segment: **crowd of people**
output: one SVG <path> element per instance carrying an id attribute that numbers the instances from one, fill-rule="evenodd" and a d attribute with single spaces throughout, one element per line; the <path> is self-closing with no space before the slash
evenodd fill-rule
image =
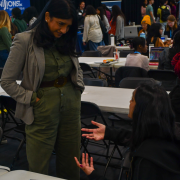
<path id="1" fill-rule="evenodd" d="M 114 5 L 111 12 L 104 4 L 96 9 L 90 5 L 86 6 L 85 2 L 81 2 L 77 10 L 70 0 L 50 0 L 39 15 L 34 7 L 28 7 L 22 15 L 19 8 L 12 9 L 12 17 L 10 18 L 6 11 L 0 11 L 0 67 L 4 68 L 1 78 L 1 86 L 11 97 L 17 101 L 15 117 L 20 119 L 26 124 L 25 128 L 26 136 L 26 153 L 30 171 L 43 174 L 48 174 L 49 164 L 52 152 L 55 148 L 56 156 L 56 162 L 57 176 L 61 178 L 72 180 L 80 180 L 80 168 L 93 180 L 106 180 L 97 171 L 94 167 L 92 156 L 89 161 L 88 154 L 82 154 L 82 164 L 80 161 L 80 152 L 81 136 L 97 141 L 104 140 L 114 141 L 117 144 L 130 147 L 130 156 L 131 166 L 129 171 L 128 180 L 147 180 L 149 179 L 158 180 L 162 179 L 167 180 L 171 179 L 176 180 L 180 180 L 180 138 L 177 132 L 176 121 L 180 121 L 179 109 L 180 89 L 179 83 L 169 94 L 159 85 L 153 85 L 143 84 L 134 90 L 130 101 L 128 117 L 132 120 L 132 130 L 112 128 L 93 121 L 91 123 L 98 128 L 94 129 L 81 128 L 81 95 L 84 91 L 83 72 L 79 64 L 78 58 L 78 54 L 75 50 L 77 37 L 78 27 L 83 26 L 83 44 L 89 50 L 96 51 L 98 46 L 102 46 L 109 45 L 109 39 L 110 35 L 114 35 L 117 41 L 124 38 L 124 27 L 126 24 L 126 18 L 119 6 Z M 151 43 L 156 47 L 167 47 L 162 53 L 159 59 L 159 64 L 158 68 L 164 70 L 174 70 L 180 80 L 180 28 L 178 24 L 176 13 L 176 2 L 171 0 L 170 7 L 165 0 L 161 0 L 157 15 L 159 19 L 159 23 L 155 22 L 153 6 L 154 0 L 144 0 L 143 4 L 141 8 L 142 18 L 141 24 L 142 28 L 138 36 L 129 41 L 131 48 L 135 51 L 127 55 L 125 66 L 140 67 L 149 72 L 149 61 L 148 57 L 144 55 L 148 52 L 148 47 Z M 22 72 L 23 76 L 21 85 L 16 84 L 16 80 Z M 161 37 L 166 34 L 171 40 L 163 42 Z M 145 33 L 145 38 L 140 36 Z"/>

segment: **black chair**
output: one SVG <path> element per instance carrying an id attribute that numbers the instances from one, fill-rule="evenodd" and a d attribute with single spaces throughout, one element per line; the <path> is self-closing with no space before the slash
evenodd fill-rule
<path id="1" fill-rule="evenodd" d="M 92 69 L 88 64 L 84 63 L 79 63 L 83 72 L 84 77 L 86 75 L 90 77 L 91 78 L 97 78 L 97 71 Z"/>
<path id="2" fill-rule="evenodd" d="M 149 73 L 148 74 L 149 78 L 153 78 L 154 79 L 162 82 L 162 86 L 164 87 L 166 91 L 170 91 L 176 86 L 177 82 L 177 75 L 173 72 L 175 71 L 161 70 L 151 70 L 147 72 Z"/>
<path id="3" fill-rule="evenodd" d="M 81 105 L 81 123 L 83 128 L 93 129 L 97 128 L 97 127 L 91 124 L 92 117 L 95 122 L 97 118 L 97 117 L 101 117 L 103 124 L 107 126 L 107 124 L 100 109 L 99 108 L 96 104 L 88 102 L 83 102 L 82 100 Z M 87 147 L 90 140 L 85 138 L 82 138 L 81 141 L 81 149 L 82 147 L 84 148 L 84 152 L 88 153 L 91 158 L 91 155 L 95 155 L 104 157 L 108 159 L 107 164 L 104 164 L 95 162 L 96 164 L 105 165 L 106 167 L 104 172 L 104 176 L 106 172 L 112 158 L 117 159 L 122 159 L 122 155 L 121 152 L 116 144 L 114 144 L 114 147 L 109 157 L 109 145 L 103 139 L 103 144 L 96 143 L 92 143 L 96 145 L 105 147 L 107 150 L 107 151 L 106 155 L 90 152 L 89 152 Z M 116 148 L 120 156 L 120 158 L 114 157 L 113 156 Z M 86 121 L 90 118 L 89 122 Z M 88 133 L 86 132 L 85 132 L 86 134 Z"/>
<path id="4" fill-rule="evenodd" d="M 118 87 L 119 87 L 119 84 L 121 80 L 127 77 L 142 77 L 140 78 L 148 77 L 148 72 L 142 68 L 138 67 L 125 66 L 123 67 L 118 68 L 115 74 L 115 86 Z"/>
<path id="5" fill-rule="evenodd" d="M 83 78 L 83 81 L 86 86 L 96 86 L 103 87 L 107 87 L 107 81 L 102 79 L 87 78 Z"/>
<path id="6" fill-rule="evenodd" d="M 0 144 L 1 144 L 3 133 L 3 131 L 1 127 L 0 128 Z"/>
<path id="7" fill-rule="evenodd" d="M 148 84 L 152 86 L 156 84 L 159 85 L 161 85 L 161 82 L 157 81 L 153 80 L 155 79 L 149 78 L 144 78 L 132 77 L 128 77 L 123 79 L 122 79 L 119 85 L 120 88 L 135 89 L 141 84 L 144 83 Z"/>
<path id="8" fill-rule="evenodd" d="M 102 57 L 102 53 L 99 51 L 84 51 L 81 57 Z"/>
<path id="9" fill-rule="evenodd" d="M 133 53 L 134 53 L 134 50 L 120 50 L 120 57 L 125 57 L 126 58 L 128 54 Z"/>
<path id="10" fill-rule="evenodd" d="M 13 159 L 11 166 L 11 171 L 13 168 L 14 164 L 16 160 L 19 156 L 19 153 L 26 140 L 25 128 L 25 124 L 21 121 L 19 124 L 17 121 L 14 117 L 16 106 L 16 101 L 10 97 L 4 96 L 0 96 L 1 107 L 3 126 L 2 126 L 4 133 L 4 136 L 8 138 L 14 139 L 20 141 L 19 147 L 18 148 Z M 13 129 L 16 132 L 21 134 L 23 135 L 23 139 L 20 139 L 16 137 L 7 136 L 5 133 L 6 132 L 7 132 Z M 6 130 L 5 128 L 7 123 L 14 123 L 16 126 L 12 128 Z M 8 110 L 7 111 L 7 113 L 4 112 L 4 109 Z M 14 122 L 10 122 L 10 119 L 14 120 L 12 121 Z M 6 115 L 6 119 L 5 117 Z"/>

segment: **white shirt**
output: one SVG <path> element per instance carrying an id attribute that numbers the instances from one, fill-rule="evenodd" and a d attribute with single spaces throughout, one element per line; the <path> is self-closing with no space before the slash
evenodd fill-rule
<path id="1" fill-rule="evenodd" d="M 149 71 L 149 62 L 148 57 L 140 54 L 128 54 L 128 57 L 127 55 L 125 66 L 129 66 L 140 67 L 146 70 L 147 71 Z"/>
<path id="2" fill-rule="evenodd" d="M 84 25 L 83 40 L 83 42 L 88 42 L 90 40 L 95 43 L 100 43 L 102 41 L 103 37 L 102 31 L 99 23 L 99 19 L 97 15 L 87 15 L 85 18 Z"/>

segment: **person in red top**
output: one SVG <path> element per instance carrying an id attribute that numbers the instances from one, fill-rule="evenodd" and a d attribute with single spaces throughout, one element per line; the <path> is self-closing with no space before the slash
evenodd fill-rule
<path id="1" fill-rule="evenodd" d="M 107 8 L 105 4 L 102 4 L 102 6 L 104 10 L 104 12 L 109 22 L 111 21 L 111 11 Z"/>

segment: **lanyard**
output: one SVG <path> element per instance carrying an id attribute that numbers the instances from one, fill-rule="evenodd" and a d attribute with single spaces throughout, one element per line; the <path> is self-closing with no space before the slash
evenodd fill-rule
<path id="1" fill-rule="evenodd" d="M 172 38 L 172 31 L 170 29 L 170 38 Z"/>
<path id="2" fill-rule="evenodd" d="M 140 52 L 136 51 L 133 53 L 140 54 L 142 54 Z"/>

